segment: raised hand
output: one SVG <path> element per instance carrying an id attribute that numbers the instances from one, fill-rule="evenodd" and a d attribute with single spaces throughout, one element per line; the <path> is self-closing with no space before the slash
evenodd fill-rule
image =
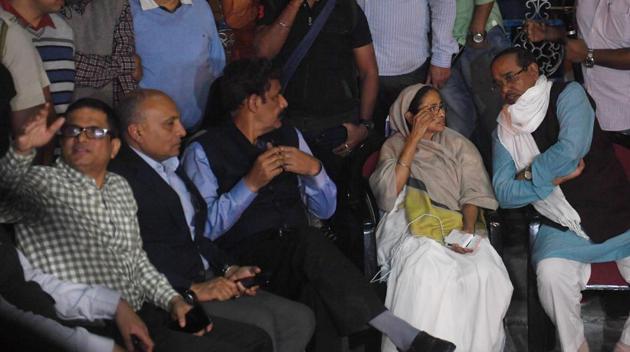
<path id="1" fill-rule="evenodd" d="M 528 40 L 535 43 L 540 41 L 547 40 L 546 36 L 547 32 L 547 27 L 545 23 L 541 21 L 527 20 L 524 25 L 524 30 L 527 35 Z"/>
<path id="2" fill-rule="evenodd" d="M 434 114 L 430 112 L 427 108 L 423 108 L 413 117 L 412 124 L 412 128 L 408 138 L 417 143 L 423 138 L 427 131 L 428 127 L 435 118 Z"/>
<path id="3" fill-rule="evenodd" d="M 22 130 L 15 136 L 14 143 L 14 147 L 17 153 L 24 155 L 28 154 L 35 148 L 41 147 L 47 144 L 53 137 L 58 129 L 62 126 L 65 121 L 65 118 L 59 118 L 50 126 L 47 125 L 47 120 L 49 104 L 47 102 L 37 113 L 35 116 L 25 123 Z"/>
<path id="4" fill-rule="evenodd" d="M 283 160 L 281 151 L 279 147 L 273 147 L 268 143 L 268 149 L 257 158 L 252 168 L 244 178 L 244 181 L 248 188 L 253 192 L 257 192 L 279 174 L 283 172 Z"/>

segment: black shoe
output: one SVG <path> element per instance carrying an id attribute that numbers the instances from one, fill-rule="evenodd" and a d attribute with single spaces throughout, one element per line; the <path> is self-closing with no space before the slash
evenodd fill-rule
<path id="1" fill-rule="evenodd" d="M 450 352 L 455 351 L 456 347 L 453 343 L 434 337 L 423 331 L 420 331 L 415 338 L 410 349 L 406 352 Z"/>

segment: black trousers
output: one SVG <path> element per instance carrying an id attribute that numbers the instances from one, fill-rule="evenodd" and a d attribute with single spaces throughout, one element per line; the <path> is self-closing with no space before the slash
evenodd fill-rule
<path id="1" fill-rule="evenodd" d="M 270 291 L 287 298 L 300 300 L 312 308 L 316 317 L 316 326 L 314 338 L 315 350 L 331 352 L 341 350 L 341 337 L 364 329 L 369 321 L 384 311 L 385 307 L 362 274 L 317 228 L 303 227 L 295 230 L 269 231 L 252 235 L 232 252 L 243 265 L 259 265 L 262 270 L 271 272 Z"/>
<path id="2" fill-rule="evenodd" d="M 155 351 L 172 352 L 184 351 L 197 352 L 272 352 L 273 348 L 271 340 L 268 334 L 258 327 L 213 316 L 213 330 L 201 337 L 188 333 L 172 330 L 168 327 L 171 321 L 170 314 L 162 309 L 146 302 L 137 313 L 145 323 L 155 344 Z M 121 335 L 113 321 L 107 321 L 105 326 L 83 326 L 88 330 L 96 334 L 113 338 L 119 345 L 124 346 Z"/>

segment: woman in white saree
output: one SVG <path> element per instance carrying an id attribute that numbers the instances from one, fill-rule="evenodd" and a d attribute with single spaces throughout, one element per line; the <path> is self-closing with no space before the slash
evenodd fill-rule
<path id="1" fill-rule="evenodd" d="M 513 289 L 503 262 L 485 237 L 485 230 L 481 208 L 496 209 L 497 205 L 488 177 L 479 154 L 473 144 L 456 132 L 445 127 L 445 109 L 438 91 L 429 86 L 415 85 L 404 89 L 390 109 L 390 123 L 395 132 L 382 147 L 377 168 L 370 178 L 370 184 L 382 211 L 387 212 L 377 230 L 380 263 L 388 274 L 386 305 L 394 314 L 435 336 L 455 343 L 458 351 L 485 352 L 501 351 L 505 343 L 503 319 L 509 305 Z M 453 229 L 483 236 L 475 250 L 457 246 L 445 247 L 442 240 Z M 386 337 L 383 342 L 383 351 L 397 351 Z"/>

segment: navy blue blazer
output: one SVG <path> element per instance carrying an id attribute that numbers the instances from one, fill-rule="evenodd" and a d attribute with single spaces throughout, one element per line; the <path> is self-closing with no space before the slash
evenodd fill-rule
<path id="1" fill-rule="evenodd" d="M 123 145 L 118 155 L 109 165 L 109 170 L 124 177 L 132 188 L 138 207 L 138 218 L 143 245 L 149 259 L 156 268 L 165 275 L 173 287 L 180 292 L 189 288 L 193 282 L 205 281 L 205 272 L 200 255 L 206 259 L 216 275 L 220 275 L 224 267 L 236 263 L 233 259 L 203 235 L 206 224 L 207 208 L 206 203 L 190 179 L 182 172 L 177 172 L 188 187 L 195 210 L 194 222 L 195 226 L 195 241 L 192 240 L 180 199 L 175 191 L 161 178 L 159 174 L 128 146 Z"/>

